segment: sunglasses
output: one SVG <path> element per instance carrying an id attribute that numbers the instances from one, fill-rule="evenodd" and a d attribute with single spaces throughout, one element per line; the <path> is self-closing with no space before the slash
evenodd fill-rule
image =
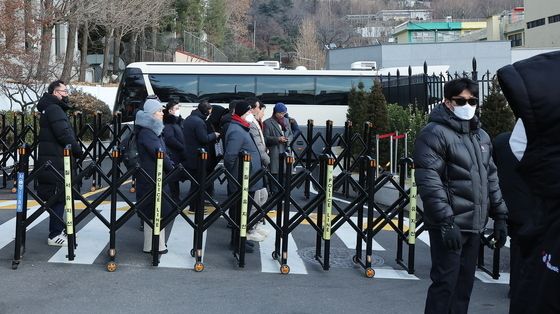
<path id="1" fill-rule="evenodd" d="M 476 98 L 471 98 L 467 99 L 460 97 L 453 97 L 452 99 L 457 105 L 458 106 L 465 106 L 467 103 L 472 106 L 476 106 L 478 102 L 478 99 Z"/>

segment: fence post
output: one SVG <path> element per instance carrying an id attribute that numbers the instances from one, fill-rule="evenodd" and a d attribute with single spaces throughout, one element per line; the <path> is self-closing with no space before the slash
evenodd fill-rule
<path id="1" fill-rule="evenodd" d="M 335 159 L 329 156 L 325 161 L 325 181 L 322 183 L 324 187 L 325 193 L 324 208 L 322 229 L 323 231 L 324 249 L 323 270 L 329 270 L 330 266 L 330 250 L 331 228 L 332 207 L 333 189 L 333 168 L 335 161 Z"/>
<path id="2" fill-rule="evenodd" d="M 66 216 L 66 231 L 68 239 L 68 260 L 73 261 L 75 256 L 74 251 L 76 247 L 76 241 L 74 229 L 74 206 L 73 195 L 72 186 L 73 188 L 72 179 L 71 149 L 71 145 L 67 145 L 64 150 L 64 184 L 65 206 L 64 205 Z"/>
<path id="3" fill-rule="evenodd" d="M 409 273 L 412 274 L 414 273 L 414 264 L 416 236 L 417 208 L 417 188 L 415 180 L 415 173 L 414 162 L 411 165 L 411 176 L 410 199 L 409 222 L 409 232 L 408 236 L 409 252 Z"/>
<path id="4" fill-rule="evenodd" d="M 343 170 L 350 173 L 351 160 L 353 148 L 352 141 L 352 121 L 346 121 L 345 124 L 344 138 L 345 140 L 346 146 L 345 148 L 346 152 L 343 158 Z M 347 199 L 349 196 L 349 184 L 348 180 L 344 180 L 343 189 L 343 193 Z"/>
<path id="5" fill-rule="evenodd" d="M 376 205 L 375 202 L 375 186 L 377 166 L 377 161 L 368 156 L 367 156 L 365 161 L 367 162 L 367 188 L 368 194 L 367 205 L 367 216 L 366 239 L 366 254 L 365 273 L 366 277 L 370 278 L 374 277 L 375 273 L 374 269 L 371 267 L 372 263 L 373 232 L 373 210 Z M 361 244 L 357 249 L 359 248 L 361 255 Z"/>
<path id="6" fill-rule="evenodd" d="M 402 106 L 400 94 L 399 92 L 400 88 L 400 71 L 401 70 L 397 69 L 396 74 L 396 83 L 397 99 L 397 103 L 401 106 Z"/>
<path id="7" fill-rule="evenodd" d="M 333 155 L 332 147 L 333 129 L 333 121 L 331 120 L 327 120 L 326 123 L 326 146 L 324 154 L 325 153 L 331 155 Z"/>
<path id="8" fill-rule="evenodd" d="M 477 62 L 475 57 L 473 57 L 472 62 L 472 70 L 473 68 L 471 75 L 472 80 L 478 83 L 477 65 Z"/>
<path id="9" fill-rule="evenodd" d="M 117 203 L 118 199 L 118 184 L 120 175 L 118 166 L 119 164 L 120 151 L 117 146 L 114 146 L 112 150 L 111 155 L 112 159 L 111 178 L 112 182 L 110 186 L 111 192 L 111 199 L 110 197 L 111 206 L 109 230 L 109 235 L 110 237 L 108 255 L 110 260 L 106 267 L 108 271 L 113 272 L 117 269 L 117 264 L 115 263 L 116 251 L 116 232 L 117 228 L 116 223 Z"/>
<path id="10" fill-rule="evenodd" d="M 195 271 L 199 272 L 203 270 L 204 266 L 202 262 L 202 245 L 204 228 L 203 230 L 204 210 L 204 196 L 207 186 L 206 178 L 207 174 L 206 168 L 207 168 L 208 153 L 201 147 L 198 151 L 199 158 L 198 180 L 199 184 L 197 193 L 195 215 L 195 224 L 193 242 L 193 250 L 195 259 L 195 263 L 194 267 Z"/>
<path id="11" fill-rule="evenodd" d="M 412 98 L 412 69 L 410 65 L 409 64 L 408 71 L 408 94 L 409 96 L 408 103 L 411 104 L 413 103 Z"/>
<path id="12" fill-rule="evenodd" d="M 281 274 L 288 274 L 290 270 L 289 266 L 287 265 L 288 253 L 288 240 L 290 225 L 289 226 L 290 212 L 290 196 L 292 181 L 292 174 L 293 170 L 294 158 L 290 153 L 284 153 L 285 163 L 285 172 L 283 184 L 283 188 L 284 192 L 283 196 L 282 225 L 282 244 L 280 265 L 280 270 Z"/>
<path id="13" fill-rule="evenodd" d="M 423 65 L 423 92 L 425 93 L 424 102 L 424 108 L 425 112 L 427 112 L 429 104 L 429 95 L 427 79 L 428 73 L 428 68 L 426 60 Z M 416 110 L 419 108 L 413 108 Z"/>
<path id="14" fill-rule="evenodd" d="M 249 204 L 248 205 L 249 191 L 250 168 L 251 162 L 251 156 L 247 151 L 242 151 L 240 154 L 241 167 L 239 168 L 240 172 L 239 177 L 241 184 L 241 196 L 239 206 L 239 218 L 237 222 L 239 223 L 239 238 L 238 245 L 239 252 L 238 259 L 239 257 L 238 266 L 241 267 L 245 267 L 245 248 L 247 233 L 247 227 Z"/>
<path id="15" fill-rule="evenodd" d="M 25 144 L 19 148 L 20 159 L 19 170 L 17 174 L 17 193 L 16 216 L 15 244 L 14 257 L 12 264 L 12 269 L 17 269 L 25 249 L 25 231 L 26 233 L 25 223 L 27 212 L 27 194 L 25 180 L 29 171 L 29 151 L 28 146 Z"/>
<path id="16" fill-rule="evenodd" d="M 161 212 L 162 206 L 163 174 L 163 166 L 164 154 L 163 150 L 159 149 L 156 153 L 155 185 L 155 197 L 154 212 L 152 234 L 152 266 L 158 266 L 159 262 L 159 240 L 160 234 Z"/>
<path id="17" fill-rule="evenodd" d="M 311 171 L 310 170 L 312 166 L 313 150 L 313 143 L 314 145 L 313 136 L 313 130 L 314 122 L 311 118 L 307 122 L 307 141 L 308 145 L 306 155 L 306 164 L 305 166 L 307 171 Z M 310 199 L 310 186 L 311 182 L 309 178 L 310 177 L 306 177 L 304 189 L 304 195 L 306 199 Z"/>

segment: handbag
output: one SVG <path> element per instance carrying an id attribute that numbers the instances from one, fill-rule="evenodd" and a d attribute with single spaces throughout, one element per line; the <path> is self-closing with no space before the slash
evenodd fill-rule
<path id="1" fill-rule="evenodd" d="M 224 152 L 223 143 L 221 139 L 218 139 L 214 144 L 214 146 L 216 157 L 220 157 L 224 155 Z"/>

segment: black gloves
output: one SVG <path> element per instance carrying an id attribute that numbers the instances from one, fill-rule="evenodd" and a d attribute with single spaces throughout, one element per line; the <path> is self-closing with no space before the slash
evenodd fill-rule
<path id="1" fill-rule="evenodd" d="M 494 222 L 494 238 L 496 242 L 496 248 L 500 248 L 504 246 L 508 235 L 507 228 L 506 219 L 502 217 L 499 218 L 497 217 Z"/>
<path id="2" fill-rule="evenodd" d="M 461 249 L 462 245 L 462 240 L 461 233 L 459 228 L 453 221 L 453 217 L 448 217 L 443 222 L 440 227 L 442 238 L 444 245 L 450 250 L 457 250 Z"/>

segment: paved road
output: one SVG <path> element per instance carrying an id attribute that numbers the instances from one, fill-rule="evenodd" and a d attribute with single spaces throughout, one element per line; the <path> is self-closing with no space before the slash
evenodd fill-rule
<path id="1" fill-rule="evenodd" d="M 199 274 L 192 270 L 194 261 L 188 253 L 192 244 L 192 229 L 179 217 L 167 230 L 169 253 L 162 256 L 159 268 L 151 266 L 150 256 L 141 252 L 143 235 L 138 229 L 138 218 L 134 217 L 119 230 L 117 236 L 117 256 L 118 270 L 112 274 L 106 271 L 108 235 L 107 229 L 97 219 L 90 217 L 78 226 L 78 247 L 74 263 L 66 260 L 66 251 L 45 245 L 49 221 L 44 215 L 28 230 L 27 249 L 23 261 L 17 270 L 10 270 L 14 247 L 14 196 L 3 191 L 0 197 L 0 235 L 0 313 L 139 313 L 158 312 L 181 313 L 189 312 L 222 313 L 353 313 L 365 311 L 372 313 L 422 313 L 429 280 L 429 241 L 420 236 L 416 249 L 416 271 L 412 276 L 396 264 L 396 234 L 390 230 L 383 230 L 375 237 L 374 256 L 375 278 L 366 278 L 362 269 L 352 263 L 355 234 L 349 226 L 339 229 L 332 238 L 331 270 L 325 272 L 314 259 L 315 231 L 309 224 L 302 224 L 291 234 L 288 261 L 292 272 L 287 275 L 279 275 L 279 264 L 271 258 L 274 236 L 270 235 L 265 241 L 258 244 L 254 253 L 247 254 L 245 268 L 238 268 L 229 247 L 229 230 L 224 219 L 219 219 L 205 235 L 204 256 L 205 270 Z M 501 279 L 495 282 L 482 272 L 477 272 L 469 313 L 507 313 L 508 306 L 507 291 L 509 248 L 502 250 Z M 103 204 L 99 208 L 104 215 L 109 213 L 109 204 Z M 119 202 L 121 215 L 128 205 Z M 31 202 L 30 210 L 36 208 Z"/>

